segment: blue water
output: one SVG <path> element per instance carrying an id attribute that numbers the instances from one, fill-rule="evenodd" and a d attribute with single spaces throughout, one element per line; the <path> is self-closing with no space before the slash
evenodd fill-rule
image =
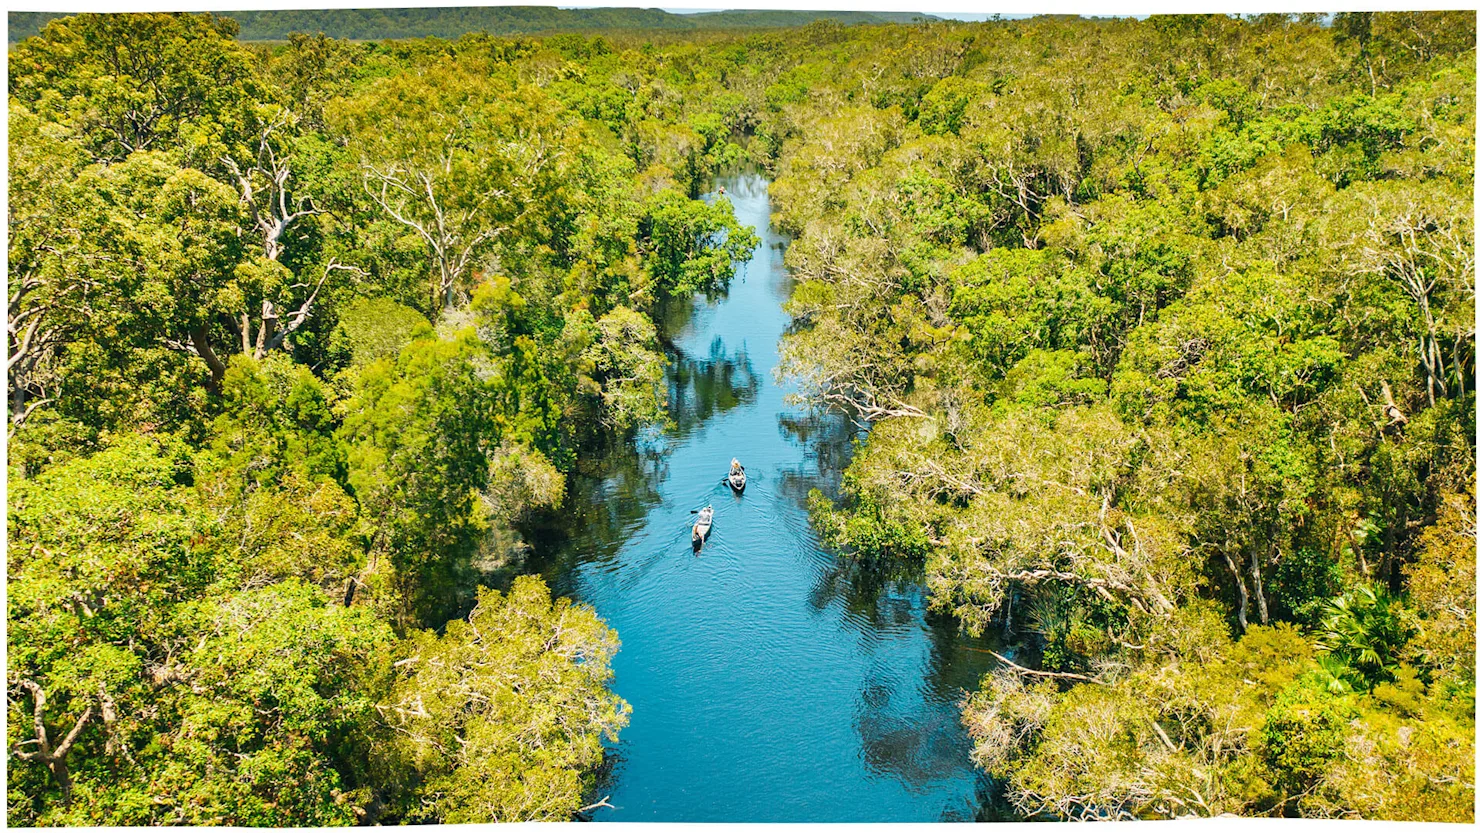
<path id="1" fill-rule="evenodd" d="M 677 350 L 670 372 L 671 430 L 591 462 L 568 496 L 569 525 L 536 563 L 557 591 L 589 603 L 619 634 L 623 645 L 614 662 L 616 691 L 632 705 L 631 721 L 609 753 L 612 764 L 600 791 L 615 808 L 598 810 L 598 821 L 971 821 L 981 807 L 984 782 L 968 761 L 969 742 L 959 722 L 959 700 L 991 666 L 981 644 L 957 636 L 949 623 L 927 621 L 924 594 L 909 579 L 872 577 L 820 547 L 806 517 L 807 492 L 834 489 L 856 427 L 840 417 L 812 416 L 789 404 L 773 373 L 788 317 L 780 309 L 792 286 L 783 265 L 784 239 L 770 229 L 767 182 L 754 174 L 720 179 L 740 221 L 755 228 L 762 242 L 723 297 L 701 298 L 672 311 L 667 326 Z M 690 547 L 691 511 L 713 503 L 713 534 L 697 556 Z M 744 462 L 751 482 L 737 498 L 720 482 L 732 456 Z"/>

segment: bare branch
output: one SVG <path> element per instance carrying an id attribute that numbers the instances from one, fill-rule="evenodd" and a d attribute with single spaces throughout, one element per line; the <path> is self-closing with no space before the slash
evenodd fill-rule
<path id="1" fill-rule="evenodd" d="M 1002 663 L 1019 674 L 1054 679 L 1062 679 L 1093 683 L 1102 683 L 1099 678 L 1068 672 L 1058 672 L 1034 669 L 1028 668 L 1017 664 L 996 651 L 988 650 L 989 653 Z"/>

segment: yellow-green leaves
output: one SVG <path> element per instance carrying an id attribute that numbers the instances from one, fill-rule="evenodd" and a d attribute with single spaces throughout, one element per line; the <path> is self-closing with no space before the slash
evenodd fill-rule
<path id="1" fill-rule="evenodd" d="M 70 126 L 96 159 L 118 161 L 137 151 L 166 151 L 180 164 L 202 167 L 215 166 L 221 153 L 233 151 L 245 138 L 255 83 L 251 55 L 235 41 L 236 22 L 208 15 L 135 14 L 121 15 L 85 14 L 52 21 L 41 34 L 18 45 L 11 81 L 17 98 L 43 108 L 47 116 Z"/>
<path id="2" fill-rule="evenodd" d="M 520 577 L 507 595 L 484 590 L 467 618 L 449 623 L 445 635 L 422 631 L 408 644 L 386 717 L 397 730 L 396 748 L 418 769 L 423 781 L 408 818 L 458 823 L 568 819 L 582 804 L 584 773 L 601 760 L 603 739 L 613 739 L 626 722 L 630 707 L 605 687 L 611 677 L 610 660 L 618 646 L 617 635 L 589 610 L 563 599 L 552 601 L 547 587 L 536 577 Z"/>

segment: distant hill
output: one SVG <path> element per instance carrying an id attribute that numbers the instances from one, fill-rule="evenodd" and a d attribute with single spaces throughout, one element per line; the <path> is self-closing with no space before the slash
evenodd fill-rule
<path id="1" fill-rule="evenodd" d="M 217 12 L 239 21 L 241 40 L 284 40 L 293 32 L 323 32 L 329 36 L 362 40 L 377 40 L 434 36 L 451 39 L 470 32 L 513 34 L 610 29 L 646 29 L 674 31 L 801 26 L 818 19 L 832 19 L 846 25 L 873 23 L 912 23 L 939 19 L 919 13 L 746 10 L 675 14 L 655 9 L 614 8 L 566 9 L 551 7 L 504 6 L 486 7 L 248 11 Z M 37 33 L 48 21 L 66 15 L 55 13 L 10 12 L 9 17 L 9 40 L 13 43 Z"/>

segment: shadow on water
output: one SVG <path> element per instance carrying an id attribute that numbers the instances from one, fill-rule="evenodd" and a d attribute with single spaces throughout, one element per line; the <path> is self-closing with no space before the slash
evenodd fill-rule
<path id="1" fill-rule="evenodd" d="M 829 498 L 837 498 L 842 473 L 851 459 L 855 440 L 862 436 L 862 432 L 851 422 L 834 414 L 826 414 L 802 411 L 797 413 L 784 413 L 777 416 L 778 432 L 786 441 L 802 450 L 799 466 L 785 471 L 780 489 L 805 510 L 811 490 L 816 489 Z"/>

